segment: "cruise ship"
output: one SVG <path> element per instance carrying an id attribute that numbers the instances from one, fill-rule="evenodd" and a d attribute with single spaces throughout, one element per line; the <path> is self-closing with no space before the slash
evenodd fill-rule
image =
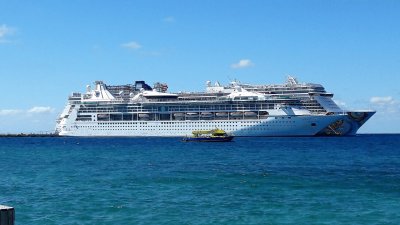
<path id="1" fill-rule="evenodd" d="M 167 137 L 191 135 L 193 130 L 208 130 L 218 128 L 237 136 L 332 136 L 355 135 L 357 131 L 375 112 L 366 110 L 362 111 L 347 111 L 342 109 L 332 100 L 333 94 L 326 92 L 322 84 L 300 83 L 293 77 L 289 76 L 285 84 L 273 85 L 256 85 L 244 84 L 235 81 L 223 87 L 218 81 L 213 85 L 207 80 L 205 92 L 190 92 L 168 93 L 168 85 L 156 82 L 152 88 L 143 81 L 137 81 L 133 84 L 123 85 L 108 85 L 101 81 L 96 81 L 93 88 L 88 84 L 85 93 L 73 93 L 69 96 L 67 104 L 57 121 L 56 128 L 56 133 L 62 136 L 130 136 L 135 137 L 146 136 Z"/>

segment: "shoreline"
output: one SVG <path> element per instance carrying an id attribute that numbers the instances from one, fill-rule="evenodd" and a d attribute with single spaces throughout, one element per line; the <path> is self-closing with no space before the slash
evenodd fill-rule
<path id="1" fill-rule="evenodd" d="M 27 133 L 21 133 L 17 134 L 0 134 L 0 138 L 13 137 L 60 137 L 59 135 L 55 133 L 47 134 L 43 134 Z"/>

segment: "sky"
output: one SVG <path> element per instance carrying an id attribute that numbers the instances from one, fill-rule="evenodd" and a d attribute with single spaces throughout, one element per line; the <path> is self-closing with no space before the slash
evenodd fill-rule
<path id="1" fill-rule="evenodd" d="M 68 1 L 52 0 L 0 0 L 0 80 L 1 90 L 0 113 L 0 133 L 41 132 L 54 132 L 55 121 L 67 102 L 67 96 L 73 92 L 84 92 L 86 85 L 102 79 L 107 84 L 128 84 L 140 79 L 152 84 L 158 81 L 167 83 L 171 92 L 184 91 L 203 91 L 207 80 L 226 84 L 235 79 L 244 83 L 263 84 L 283 84 L 288 75 L 296 76 L 299 81 L 323 84 L 326 90 L 335 94 L 334 99 L 343 109 L 372 109 L 378 111 L 359 131 L 359 133 L 400 133 L 400 1 L 393 0 L 369 1 L 341 1 L 239 0 L 180 0 L 106 1 L 72 0 Z"/>

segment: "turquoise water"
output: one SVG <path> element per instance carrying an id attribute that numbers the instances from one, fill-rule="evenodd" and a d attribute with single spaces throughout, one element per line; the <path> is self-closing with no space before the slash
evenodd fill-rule
<path id="1" fill-rule="evenodd" d="M 184 143 L 175 138 L 0 138 L 0 204 L 14 206 L 16 211 L 16 224 L 213 224 L 400 224 L 400 135 L 362 135 L 354 137 L 328 138 L 237 138 L 232 143 Z"/>

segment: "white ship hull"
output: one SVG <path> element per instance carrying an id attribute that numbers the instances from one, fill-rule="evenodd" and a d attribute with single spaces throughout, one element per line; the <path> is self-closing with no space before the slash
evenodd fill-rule
<path id="1" fill-rule="evenodd" d="M 343 119 L 344 115 L 332 115 L 328 116 L 279 116 L 275 117 L 271 116 L 266 119 L 252 119 L 224 120 L 207 120 L 185 121 L 109 121 L 105 122 L 85 121 L 77 121 L 69 124 L 65 124 L 59 131 L 59 135 L 64 136 L 95 136 L 133 137 L 171 137 L 191 135 L 193 130 L 208 130 L 216 128 L 220 128 L 236 136 L 314 136 L 331 124 L 336 121 Z"/>
<path id="2" fill-rule="evenodd" d="M 84 136 L 167 137 L 191 135 L 194 130 L 209 130 L 217 128 L 222 129 L 236 136 L 333 136 L 354 135 L 357 131 L 375 112 L 371 111 L 344 111 L 339 108 L 332 99 L 333 93 L 327 93 L 321 85 L 311 84 L 300 84 L 291 77 L 286 85 L 260 86 L 243 85 L 245 87 L 256 92 L 251 92 L 237 85 L 226 88 L 219 85 L 213 87 L 208 85 L 207 92 L 174 94 L 156 91 L 152 89 L 143 81 L 136 81 L 134 85 L 108 86 L 101 81 L 95 81 L 95 90 L 88 86 L 85 94 L 75 93 L 69 96 L 67 105 L 57 121 L 56 133 L 62 136 Z"/>

